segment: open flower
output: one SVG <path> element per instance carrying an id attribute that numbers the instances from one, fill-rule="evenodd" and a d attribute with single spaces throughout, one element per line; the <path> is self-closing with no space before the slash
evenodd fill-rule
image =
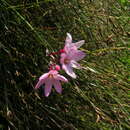
<path id="1" fill-rule="evenodd" d="M 81 68 L 80 64 L 79 64 L 76 62 L 84 58 L 86 54 L 83 52 L 77 49 L 79 48 L 83 45 L 85 41 L 83 40 L 80 41 L 75 43 L 72 43 L 72 36 L 68 33 L 67 32 L 67 37 L 66 37 L 64 49 L 64 53 L 61 54 L 61 57 L 60 62 L 62 65 L 62 69 L 65 70 L 66 73 L 73 78 L 76 78 L 76 74 L 73 72 L 73 68 L 77 68 L 77 69 Z"/>
<path id="2" fill-rule="evenodd" d="M 60 63 L 62 64 L 62 68 L 67 74 L 73 78 L 76 78 L 76 74 L 73 72 L 73 68 L 77 68 L 77 69 L 81 68 L 80 64 L 79 64 L 76 62 L 84 58 L 85 57 L 85 53 L 79 50 L 76 50 L 72 48 L 72 49 L 69 50 L 68 53 L 62 53 L 61 56 Z"/>
<path id="3" fill-rule="evenodd" d="M 44 91 L 46 97 L 48 97 L 51 92 L 52 86 L 54 86 L 54 88 L 55 88 L 57 92 L 61 94 L 62 92 L 62 87 L 60 81 L 67 82 L 69 81 L 63 76 L 57 73 L 59 72 L 56 70 L 50 70 L 49 72 L 44 74 L 40 77 L 38 82 L 35 87 L 35 89 L 38 89 L 41 85 L 45 84 Z"/>
<path id="4" fill-rule="evenodd" d="M 76 50 L 82 46 L 85 42 L 84 40 L 79 41 L 74 43 L 72 41 L 72 37 L 70 33 L 67 33 L 67 36 L 65 42 L 64 50 L 67 54 L 70 50 L 71 49 L 75 49 Z"/>

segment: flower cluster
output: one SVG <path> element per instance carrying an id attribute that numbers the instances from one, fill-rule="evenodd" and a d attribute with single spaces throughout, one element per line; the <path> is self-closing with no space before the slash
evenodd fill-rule
<path id="1" fill-rule="evenodd" d="M 80 69 L 81 67 L 79 63 L 78 65 L 78 61 L 84 58 L 85 57 L 85 53 L 80 50 L 78 50 L 84 43 L 86 41 L 82 40 L 81 41 L 74 43 L 72 41 L 72 37 L 68 32 L 66 37 L 65 44 L 64 48 L 57 52 L 53 52 L 48 55 L 50 56 L 54 59 L 53 60 L 50 65 L 49 70 L 49 72 L 44 74 L 41 76 L 40 77 L 38 82 L 35 87 L 35 89 L 38 89 L 41 85 L 45 84 L 44 91 L 46 97 L 48 97 L 51 92 L 52 86 L 54 86 L 55 90 L 59 93 L 60 93 L 61 95 L 62 91 L 61 81 L 66 82 L 68 82 L 68 80 L 63 76 L 59 74 L 59 72 L 61 69 L 62 68 L 70 77 L 75 78 L 76 78 L 76 74 L 74 73 L 73 68 Z M 54 60 L 55 59 L 55 55 L 59 55 L 61 57 L 58 60 L 60 65 L 57 65 L 56 60 Z M 55 61 L 55 63 L 53 62 Z"/>

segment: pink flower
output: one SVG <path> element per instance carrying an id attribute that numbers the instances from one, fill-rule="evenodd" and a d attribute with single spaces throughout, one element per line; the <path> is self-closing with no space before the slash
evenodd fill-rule
<path id="1" fill-rule="evenodd" d="M 67 33 L 67 37 L 66 37 L 64 50 L 67 54 L 69 50 L 73 48 L 74 49 L 76 50 L 82 46 L 85 42 L 84 40 L 79 41 L 75 43 L 72 43 L 72 37 L 70 33 Z"/>
<path id="2" fill-rule="evenodd" d="M 70 34 L 68 32 L 67 35 L 65 42 L 64 53 L 61 54 L 61 57 L 60 62 L 62 65 L 62 69 L 65 70 L 66 73 L 73 78 L 76 78 L 76 74 L 73 72 L 73 68 L 77 68 L 77 69 L 81 68 L 80 64 L 79 64 L 76 62 L 84 58 L 86 54 L 83 52 L 77 49 L 79 48 L 83 45 L 85 41 L 83 40 L 80 41 L 75 43 L 72 43 L 72 38 Z"/>
<path id="3" fill-rule="evenodd" d="M 85 57 L 85 53 L 81 51 L 76 49 L 75 51 L 75 48 L 71 48 L 67 53 L 62 53 L 61 56 L 60 63 L 62 64 L 62 68 L 67 74 L 73 78 L 76 78 L 76 74 L 73 72 L 73 68 L 77 68 L 77 69 L 81 68 L 80 64 L 79 64 L 76 62 L 84 58 Z"/>
<path id="4" fill-rule="evenodd" d="M 52 86 L 54 86 L 54 88 L 55 88 L 57 92 L 61 94 L 62 92 L 62 87 L 60 81 L 67 82 L 69 81 L 63 76 L 57 73 L 59 72 L 56 70 L 50 70 L 49 72 L 44 74 L 40 77 L 38 82 L 35 87 L 35 89 L 37 89 L 43 84 L 45 84 L 44 91 L 46 97 L 48 97 L 51 92 Z"/>

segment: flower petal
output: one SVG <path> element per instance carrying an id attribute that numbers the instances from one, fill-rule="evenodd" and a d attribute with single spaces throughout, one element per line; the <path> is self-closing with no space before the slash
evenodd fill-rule
<path id="1" fill-rule="evenodd" d="M 49 73 L 44 73 L 46 74 L 41 75 L 39 79 L 40 80 L 42 80 L 48 77 Z"/>
<path id="2" fill-rule="evenodd" d="M 58 74 L 58 71 L 56 70 L 51 70 L 50 69 L 49 74 L 56 75 Z"/>
<path id="3" fill-rule="evenodd" d="M 73 78 L 76 78 L 76 76 L 74 72 L 73 71 L 71 64 L 62 64 L 62 68 L 64 69 L 67 74 Z"/>
<path id="4" fill-rule="evenodd" d="M 35 89 L 38 89 L 43 83 L 44 85 L 45 80 L 43 79 L 44 80 L 39 80 L 35 87 Z"/>
<path id="5" fill-rule="evenodd" d="M 48 97 L 51 91 L 52 85 L 52 81 L 51 80 L 47 80 L 45 83 L 45 85 L 44 92 L 46 97 Z"/>
<path id="6" fill-rule="evenodd" d="M 74 45 L 73 44 L 75 43 L 73 43 L 65 45 L 64 49 L 67 54 L 72 53 L 72 51 L 76 51 L 77 49 L 78 48 Z"/>
<path id="7" fill-rule="evenodd" d="M 72 43 L 72 37 L 70 33 L 67 33 L 67 38 L 66 36 L 65 44 L 68 44 Z"/>
<path id="8" fill-rule="evenodd" d="M 59 74 L 56 76 L 57 81 L 58 80 L 60 80 L 64 82 L 68 82 L 68 80 L 63 76 Z"/>
<path id="9" fill-rule="evenodd" d="M 62 93 L 62 89 L 61 84 L 58 80 L 54 80 L 53 84 L 57 92 L 61 94 Z"/>
<path id="10" fill-rule="evenodd" d="M 71 61 L 71 66 L 74 68 L 79 69 L 83 68 L 79 65 L 81 64 L 78 64 L 76 61 L 72 60 Z"/>
<path id="11" fill-rule="evenodd" d="M 78 48 L 80 48 L 85 42 L 85 40 L 82 40 L 80 41 L 72 44 Z"/>
<path id="12" fill-rule="evenodd" d="M 78 61 L 84 58 L 86 55 L 85 53 L 79 50 L 75 51 L 75 53 L 73 55 L 73 60 Z"/>
<path id="13" fill-rule="evenodd" d="M 62 55 L 61 53 L 60 63 L 63 64 L 64 63 L 64 59 L 65 59 L 67 55 L 64 53 Z"/>

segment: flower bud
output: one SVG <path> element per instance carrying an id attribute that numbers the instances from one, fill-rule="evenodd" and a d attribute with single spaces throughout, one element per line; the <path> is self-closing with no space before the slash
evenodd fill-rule
<path id="1" fill-rule="evenodd" d="M 58 65 L 56 65 L 55 68 L 55 70 L 59 71 L 60 70 L 60 66 Z"/>

